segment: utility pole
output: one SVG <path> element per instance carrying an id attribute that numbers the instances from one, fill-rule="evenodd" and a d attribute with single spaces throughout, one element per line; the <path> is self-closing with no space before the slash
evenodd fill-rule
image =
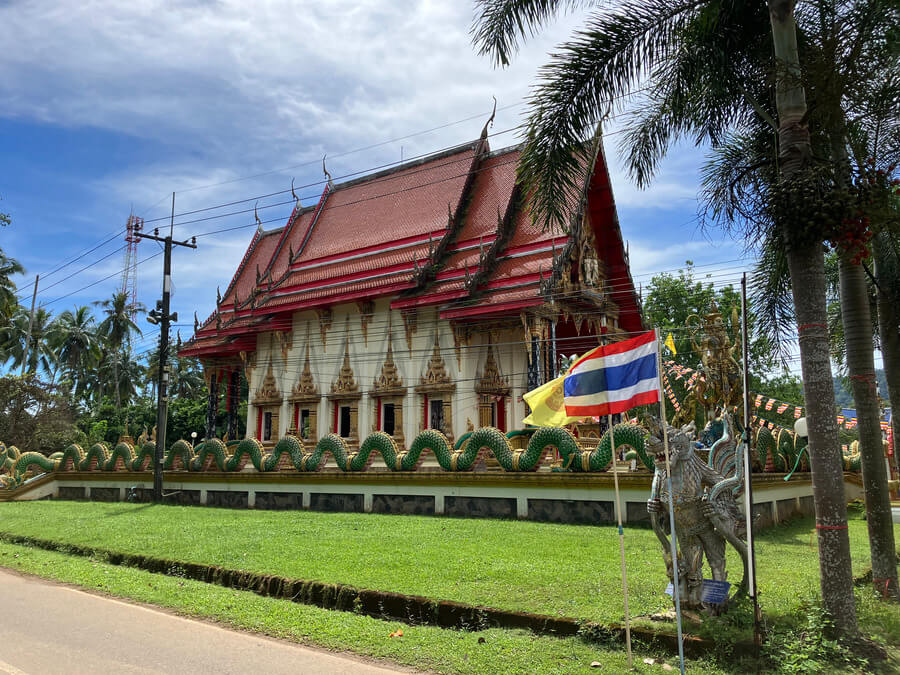
<path id="1" fill-rule="evenodd" d="M 162 463 L 166 437 L 167 413 L 168 399 L 167 394 L 168 372 L 168 344 L 170 321 L 177 321 L 177 313 L 170 314 L 171 274 L 171 254 L 173 245 L 196 249 L 196 237 L 192 237 L 190 242 L 173 241 L 175 194 L 173 191 L 170 230 L 168 237 L 161 238 L 156 228 L 153 235 L 137 232 L 136 237 L 154 240 L 164 245 L 164 264 L 162 300 L 157 301 L 156 309 L 150 311 L 147 319 L 152 325 L 160 324 L 160 340 L 158 360 L 158 378 L 157 391 L 158 397 L 157 428 L 154 464 L 154 478 L 153 501 L 158 504 L 162 501 L 163 485 Z"/>
<path id="2" fill-rule="evenodd" d="M 24 349 L 21 373 L 21 376 L 24 377 L 26 370 L 27 363 L 29 355 L 31 336 L 33 325 L 35 308 L 36 296 L 38 287 L 39 275 L 36 275 L 29 319 L 28 328 Z"/>

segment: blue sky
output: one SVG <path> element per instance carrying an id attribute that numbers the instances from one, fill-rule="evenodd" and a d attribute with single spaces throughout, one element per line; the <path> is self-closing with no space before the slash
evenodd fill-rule
<path id="1" fill-rule="evenodd" d="M 498 148 L 517 142 L 514 130 L 527 108 L 521 102 L 548 52 L 580 22 L 578 13 L 565 17 L 523 48 L 509 69 L 499 70 L 473 53 L 468 34 L 474 12 L 470 3 L 341 0 L 327 3 L 265 2 L 79 2 L 0 2 L 0 41 L 5 47 L 0 69 L 0 211 L 9 212 L 14 224 L 0 232 L 0 248 L 23 263 L 29 273 L 17 281 L 26 305 L 35 273 L 42 275 L 37 302 L 56 312 L 108 296 L 119 286 L 123 257 L 121 236 L 80 257 L 65 269 L 46 277 L 55 268 L 122 230 L 131 210 L 148 220 L 168 217 L 174 190 L 178 213 L 283 190 L 321 181 L 321 155 L 329 154 L 328 169 L 336 178 L 476 138 L 490 111 L 492 94 L 500 103 L 491 146 Z M 617 156 L 613 121 L 606 143 L 619 215 L 637 281 L 646 283 L 651 273 L 680 267 L 687 258 L 734 278 L 743 267 L 741 248 L 717 232 L 705 237 L 697 228 L 695 198 L 702 153 L 687 145 L 672 153 L 651 189 L 639 191 L 626 179 Z M 207 213 L 213 220 L 176 226 L 176 237 L 229 228 L 242 228 L 198 239 L 199 249 L 175 251 L 173 308 L 182 318 L 181 335 L 190 335 L 193 311 L 203 318 L 213 309 L 217 284 L 225 289 L 252 235 L 253 213 L 219 218 L 224 212 L 253 207 L 251 203 Z M 138 299 L 150 308 L 159 295 L 162 259 L 158 256 L 138 267 Z M 288 217 L 291 206 L 265 208 L 278 198 L 260 199 L 260 217 L 272 228 Z M 138 247 L 139 260 L 157 253 L 158 245 L 146 241 Z M 305 204 L 316 199 L 320 185 L 297 190 Z M 152 326 L 146 325 L 143 349 L 153 346 Z"/>

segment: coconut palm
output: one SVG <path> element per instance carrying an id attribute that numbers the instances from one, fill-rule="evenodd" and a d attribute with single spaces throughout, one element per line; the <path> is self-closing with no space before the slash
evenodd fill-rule
<path id="1" fill-rule="evenodd" d="M 545 226 L 566 228 L 571 203 L 577 203 L 592 150 L 585 142 L 585 134 L 636 92 L 645 94 L 642 111 L 627 131 L 625 153 L 633 178 L 647 185 L 660 158 L 681 137 L 718 146 L 731 130 L 771 127 L 769 133 L 778 137 L 778 204 L 795 202 L 811 158 L 804 80 L 798 52 L 793 0 L 769 0 L 768 6 L 752 1 L 681 0 L 627 0 L 613 10 L 594 9 L 570 41 L 556 49 L 531 97 L 519 174 L 536 220 Z M 788 245 L 787 261 L 793 283 L 793 304 L 803 332 L 800 348 L 807 408 L 817 517 L 830 526 L 819 533 L 823 600 L 841 633 L 856 632 L 855 609 L 844 503 L 826 324 L 823 233 L 786 214 L 779 214 L 777 235 Z M 527 39 L 561 11 L 577 6 L 596 7 L 602 3 L 588 2 L 479 0 L 473 39 L 478 49 L 499 64 L 506 64 L 522 39 Z M 766 108 L 774 84 L 775 107 Z"/>
<path id="2" fill-rule="evenodd" d="M 874 1 L 847 3 L 833 11 L 804 12 L 802 30 L 804 60 L 811 64 L 803 73 L 811 103 L 807 116 L 814 131 L 808 138 L 813 164 L 800 178 L 807 200 L 796 200 L 795 221 L 810 221 L 803 211 L 811 212 L 817 222 L 807 224 L 822 230 L 836 249 L 833 287 L 842 299 L 827 306 L 832 343 L 847 366 L 857 408 L 873 568 L 882 588 L 896 598 L 898 591 L 892 517 L 881 443 L 880 410 L 875 390 L 873 326 L 865 268 L 865 230 L 891 228 L 890 218 L 860 201 L 879 181 L 886 183 L 884 168 L 896 163 L 900 136 L 900 102 L 884 90 L 897 91 L 898 65 L 884 45 L 899 19 L 884 2 Z M 779 226 L 770 205 L 779 201 L 779 177 L 773 162 L 771 135 L 763 129 L 734 138 L 715 149 L 716 159 L 708 169 L 705 182 L 712 211 L 732 224 L 738 214 L 741 219 L 756 221 L 767 239 L 756 278 L 763 283 L 756 297 L 764 311 L 767 326 L 789 334 L 794 321 L 784 227 Z M 853 212 L 858 207 L 867 209 L 868 226 Z"/>
<path id="3" fill-rule="evenodd" d="M 106 353 L 106 361 L 112 366 L 112 381 L 114 386 L 116 406 L 117 410 L 121 410 L 121 402 L 120 379 L 118 370 L 119 364 L 127 358 L 122 352 L 127 350 L 131 343 L 131 337 L 133 333 L 142 334 L 133 318 L 136 314 L 145 312 L 145 308 L 141 303 L 129 302 L 129 294 L 122 292 L 115 292 L 111 298 L 93 303 L 102 308 L 105 317 L 98 326 L 97 331 L 105 343 Z"/>
<path id="4" fill-rule="evenodd" d="M 60 366 L 71 383 L 73 397 L 78 398 L 85 394 L 88 380 L 94 375 L 93 371 L 101 356 L 100 342 L 95 321 L 89 307 L 82 306 L 62 312 L 51 325 L 48 337 L 52 346 L 56 351 Z"/>
<path id="5" fill-rule="evenodd" d="M 26 373 L 33 374 L 43 373 L 54 379 L 57 365 L 56 354 L 47 339 L 52 321 L 52 314 L 43 308 L 36 308 L 32 322 L 29 310 L 20 306 L 4 327 L 0 328 L 0 352 L 5 355 L 5 362 L 11 361 L 13 370 L 21 368 L 24 361 Z M 29 339 L 29 324 L 31 329 Z"/>
<path id="6" fill-rule="evenodd" d="M 178 396 L 193 398 L 204 397 L 207 395 L 206 390 L 206 383 L 203 376 L 199 362 L 195 359 L 191 358 L 185 358 L 174 356 L 174 366 L 172 370 L 175 376 L 173 392 Z"/>
<path id="7" fill-rule="evenodd" d="M 18 304 L 16 293 L 16 286 L 9 277 L 15 274 L 22 274 L 26 271 L 17 260 L 7 257 L 0 248 L 0 325 L 3 325 L 13 313 Z"/>
<path id="8" fill-rule="evenodd" d="M 111 383 L 118 396 L 118 405 L 127 405 L 137 396 L 139 388 L 145 377 L 145 369 L 134 357 L 130 349 L 125 348 L 117 350 L 111 350 L 105 353 L 99 364 L 98 373 L 99 377 L 105 384 L 106 389 Z"/>

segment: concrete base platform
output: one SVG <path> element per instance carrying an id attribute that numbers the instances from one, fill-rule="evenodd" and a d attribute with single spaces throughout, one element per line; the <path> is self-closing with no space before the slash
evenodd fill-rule
<path id="1" fill-rule="evenodd" d="M 174 504 L 244 508 L 429 515 L 467 517 L 513 518 L 562 523 L 598 524 L 615 522 L 615 495 L 612 474 L 524 473 L 473 473 L 368 471 L 363 473 L 321 472 L 308 474 L 288 471 L 272 473 L 165 472 L 164 501 Z M 58 472 L 34 478 L 12 495 L 15 500 L 54 499 L 149 502 L 152 496 L 152 474 L 124 472 Z M 754 509 L 757 526 L 763 528 L 796 516 L 813 514 L 812 482 L 809 474 L 796 474 L 786 483 L 782 474 L 755 474 L 753 478 Z M 646 505 L 653 475 L 644 472 L 618 475 L 624 522 L 634 524 L 649 523 Z M 845 490 L 848 501 L 862 496 L 861 480 L 857 474 L 845 474 Z"/>

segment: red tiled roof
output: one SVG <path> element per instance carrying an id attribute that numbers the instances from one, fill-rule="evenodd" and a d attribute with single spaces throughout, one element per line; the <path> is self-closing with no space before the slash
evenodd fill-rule
<path id="1" fill-rule="evenodd" d="M 491 153 L 485 144 L 474 143 L 400 167 L 325 189 L 317 206 L 295 211 L 283 229 L 256 234 L 218 309 L 224 314 L 217 330 L 214 315 L 185 348 L 189 353 L 219 347 L 230 352 L 236 336 L 271 326 L 270 316 L 304 309 L 387 296 L 395 297 L 391 305 L 398 308 L 438 304 L 446 318 L 485 317 L 543 303 L 539 280 L 551 274 L 555 256 L 569 243 L 568 235 L 541 231 L 522 208 L 516 185 L 517 147 Z M 628 273 L 603 156 L 601 152 L 592 182 L 588 207 L 601 256 L 612 277 Z M 614 299 L 632 323 L 640 320 L 636 298 L 625 289 Z M 265 275 L 256 288 L 256 265 Z M 242 304 L 235 313 L 233 306 L 235 290 Z M 246 303 L 255 288 L 258 295 L 253 306 Z M 417 269 L 425 269 L 427 273 L 417 278 Z"/>
<path id="2" fill-rule="evenodd" d="M 277 242 L 281 245 L 276 249 L 273 257 L 267 264 L 270 281 L 281 279 L 288 270 L 289 258 L 292 249 L 296 255 L 300 247 L 293 241 L 296 239 L 295 232 L 301 235 L 306 231 L 312 221 L 314 214 L 314 207 L 309 207 L 296 214 L 286 227 L 283 236 L 285 240 Z"/>
<path id="3" fill-rule="evenodd" d="M 455 153 L 393 172 L 384 176 L 354 182 L 345 187 L 337 186 L 328 199 L 303 253 L 302 260 L 310 260 L 369 245 L 387 244 L 401 238 L 424 234 L 445 229 L 447 225 L 448 209 L 456 210 L 462 189 L 474 158 L 474 147 L 468 146 Z"/>
<path id="4" fill-rule="evenodd" d="M 233 304 L 236 292 L 239 301 L 243 302 L 247 300 L 256 286 L 256 274 L 257 266 L 261 272 L 265 269 L 278 243 L 283 227 L 265 232 L 257 231 L 231 283 L 223 296 L 220 308 L 227 308 Z"/>

